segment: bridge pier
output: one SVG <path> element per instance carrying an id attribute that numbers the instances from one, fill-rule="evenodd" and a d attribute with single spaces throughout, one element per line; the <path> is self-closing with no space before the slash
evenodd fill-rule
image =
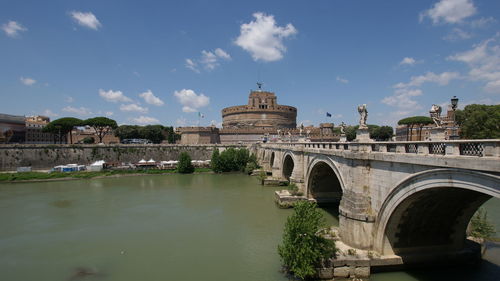
<path id="1" fill-rule="evenodd" d="M 272 163 L 270 163 L 272 168 L 271 170 L 272 172 L 272 177 L 276 179 L 282 179 L 282 165 L 281 161 L 282 157 L 282 152 L 280 151 L 274 151 L 274 157 L 271 157 L 271 159 Z"/>
<path id="2" fill-rule="evenodd" d="M 339 235 L 344 243 L 355 248 L 367 250 L 371 249 L 373 242 L 373 236 L 375 217 L 371 209 L 370 198 L 363 193 L 345 190 L 339 208 Z"/>
<path id="3" fill-rule="evenodd" d="M 302 153 L 296 153 L 295 156 L 294 167 L 292 173 L 290 177 L 290 183 L 294 183 L 298 188 L 298 190 L 304 194 L 306 194 L 306 190 L 304 177 L 304 154 Z"/>

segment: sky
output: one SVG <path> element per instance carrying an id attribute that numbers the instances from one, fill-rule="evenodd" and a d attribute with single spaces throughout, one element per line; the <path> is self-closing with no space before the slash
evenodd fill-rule
<path id="1" fill-rule="evenodd" d="M 442 105 L 445 111 L 452 96 L 458 96 L 460 108 L 470 103 L 500 104 L 500 0 L 386 0 L 382 1 L 338 0 L 235 1 L 199 0 L 166 1 L 58 0 L 0 0 L 0 113 L 19 115 L 46 115 L 54 119 L 69 116 L 84 119 L 97 116 L 107 116 L 122 124 L 160 124 L 168 126 L 221 125 L 221 111 L 224 107 L 246 104 L 250 91 L 257 88 L 256 82 L 262 82 L 264 90 L 276 93 L 279 104 L 298 107 L 297 123 L 307 125 L 326 122 L 358 124 L 357 105 L 367 104 L 369 124 L 395 125 L 400 118 L 417 115 L 426 115 L 433 104 Z"/>

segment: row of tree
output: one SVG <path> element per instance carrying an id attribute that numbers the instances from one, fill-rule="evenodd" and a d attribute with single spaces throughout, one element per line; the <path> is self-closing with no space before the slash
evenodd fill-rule
<path id="1" fill-rule="evenodd" d="M 71 117 L 64 117 L 53 121 L 48 124 L 43 129 L 44 132 L 52 133 L 57 140 L 62 143 L 64 138 L 69 134 L 70 143 L 73 143 L 71 131 L 76 127 L 89 126 L 94 129 L 100 144 L 101 143 L 105 135 L 113 131 L 115 136 L 119 137 L 120 140 L 127 139 L 147 139 L 155 143 L 160 143 L 164 140 L 166 140 L 170 143 L 174 143 L 181 137 L 175 133 L 173 127 L 167 127 L 160 125 L 149 125 L 145 126 L 127 125 L 118 126 L 115 120 L 105 117 L 96 117 L 83 120 Z M 85 140 L 87 144 L 89 140 Z"/>
<path id="2" fill-rule="evenodd" d="M 63 137 L 69 134 L 70 138 L 70 143 L 73 143 L 71 131 L 76 127 L 83 126 L 88 126 L 92 127 L 96 131 L 96 135 L 99 139 L 99 142 L 102 142 L 103 137 L 109 132 L 114 129 L 118 127 L 116 121 L 105 117 L 96 117 L 83 120 L 77 118 L 69 117 L 65 117 L 53 121 L 48 124 L 43 129 L 43 131 L 54 134 L 58 139 L 61 144 Z"/>
<path id="3" fill-rule="evenodd" d="M 164 140 L 166 140 L 170 143 L 174 143 L 178 140 L 180 136 L 174 132 L 174 127 L 167 127 L 160 125 L 149 125 L 145 126 L 129 125 L 120 125 L 114 132 L 115 136 L 119 137 L 120 140 L 127 139 L 147 139 L 155 143 L 160 143 Z"/>
<path id="4" fill-rule="evenodd" d="M 379 141 L 387 141 L 392 139 L 394 133 L 394 129 L 390 126 L 383 126 L 373 125 L 369 124 L 371 125 L 367 125 L 369 130 L 370 138 Z M 357 125 L 355 126 L 348 126 L 345 130 L 346 138 L 349 142 L 350 141 L 354 140 L 356 137 L 356 131 L 358 130 L 359 126 Z"/>

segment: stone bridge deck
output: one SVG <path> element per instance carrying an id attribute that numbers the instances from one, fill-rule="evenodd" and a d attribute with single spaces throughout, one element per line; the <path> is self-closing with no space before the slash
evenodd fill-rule
<path id="1" fill-rule="evenodd" d="M 284 179 L 296 184 L 305 196 L 312 200 L 339 204 L 339 233 L 343 243 L 351 247 L 366 250 L 374 251 L 382 255 L 399 255 L 404 262 L 423 262 L 416 257 L 426 252 L 426 259 L 432 257 L 437 260 L 462 252 L 466 243 L 466 229 L 471 217 L 484 202 L 493 197 L 500 198 L 500 139 L 490 140 L 424 141 L 418 142 L 350 142 L 322 143 L 302 142 L 260 144 L 253 147 L 263 168 L 272 173 L 273 178 Z"/>

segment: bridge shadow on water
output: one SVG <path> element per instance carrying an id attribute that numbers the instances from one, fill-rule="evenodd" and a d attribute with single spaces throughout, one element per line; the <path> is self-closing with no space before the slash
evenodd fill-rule
<path id="1" fill-rule="evenodd" d="M 322 204 L 318 204 L 318 207 L 322 209 L 326 214 L 325 216 L 326 220 L 328 226 L 338 226 L 339 224 L 339 203 L 320 203 Z"/>
<path id="2" fill-rule="evenodd" d="M 483 260 L 476 264 L 471 264 L 458 266 L 452 266 L 444 268 L 438 267 L 415 269 L 410 269 L 406 271 L 407 274 L 413 277 L 417 280 L 424 281 L 441 281 L 445 280 L 462 281 L 470 281 L 474 280 L 489 281 L 496 281 L 500 280 L 500 266 L 486 260 Z"/>

